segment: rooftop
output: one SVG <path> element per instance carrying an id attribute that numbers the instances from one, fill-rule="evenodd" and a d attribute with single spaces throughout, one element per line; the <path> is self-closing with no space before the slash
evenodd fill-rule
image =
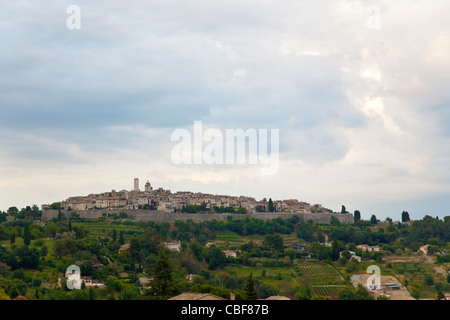
<path id="1" fill-rule="evenodd" d="M 208 293 L 194 293 L 186 292 L 171 298 L 168 300 L 227 300 L 227 299 Z"/>

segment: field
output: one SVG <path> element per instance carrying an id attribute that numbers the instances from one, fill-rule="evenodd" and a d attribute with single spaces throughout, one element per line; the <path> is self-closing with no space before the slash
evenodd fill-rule
<path id="1" fill-rule="evenodd" d="M 334 296 L 337 297 L 341 291 L 347 287 L 346 285 L 313 285 L 312 287 L 312 291 L 313 295 L 317 295 L 321 296 L 328 297 Z"/>
<path id="2" fill-rule="evenodd" d="M 20 247 L 24 245 L 24 241 L 22 237 L 16 237 L 15 242 L 14 244 L 11 244 L 9 240 L 4 240 L 0 241 L 0 246 L 9 247 L 13 246 Z M 52 250 L 54 246 L 54 240 L 48 240 L 44 239 L 46 240 L 40 240 L 42 243 L 46 245 L 48 249 Z M 36 245 L 36 240 L 31 240 L 31 246 Z"/>
<path id="3" fill-rule="evenodd" d="M 125 241 L 128 241 L 132 236 L 141 234 L 144 232 L 144 228 L 138 224 L 117 221 L 117 222 L 114 221 L 110 223 L 101 221 L 87 221 L 80 223 L 73 223 L 74 226 L 79 225 L 83 227 L 89 234 L 89 236 L 96 237 L 111 237 L 114 228 L 116 230 L 118 238 L 120 231 L 122 231 L 124 236 Z"/>
<path id="4" fill-rule="evenodd" d="M 426 267 L 423 263 L 417 262 L 397 262 L 393 264 L 397 273 L 402 275 L 404 274 L 417 275 L 421 275 L 427 272 L 427 268 Z"/>
<path id="5" fill-rule="evenodd" d="M 340 274 L 335 268 L 330 265 L 326 264 L 313 264 L 307 263 L 309 264 L 300 265 L 300 270 L 303 274 L 312 278 L 312 279 L 319 278 L 336 278 L 334 277 L 342 278 Z"/>
<path id="6" fill-rule="evenodd" d="M 290 290 L 298 286 L 308 283 L 312 290 L 312 295 L 320 295 L 326 297 L 337 296 L 341 290 L 346 287 L 346 283 L 338 271 L 333 266 L 318 262 L 309 262 L 307 263 L 295 261 L 291 266 L 273 267 L 262 266 L 264 259 L 253 259 L 258 261 L 255 266 L 244 266 L 230 265 L 225 268 L 224 271 L 239 277 L 247 277 L 252 273 L 254 277 L 277 288 L 282 295 L 290 295 Z M 269 259 L 265 259 L 266 264 Z"/>
<path id="7" fill-rule="evenodd" d="M 243 237 L 231 231 L 220 231 L 222 232 L 217 232 L 215 241 L 217 245 L 228 243 L 232 246 L 241 245 L 244 243 Z"/>
<path id="8" fill-rule="evenodd" d="M 252 241 L 260 245 L 264 239 L 264 235 L 252 235 L 242 236 L 232 231 L 221 231 L 216 233 L 216 244 L 220 246 L 226 243 L 230 244 L 230 247 L 236 246 L 240 246 L 245 243 Z M 295 234 L 289 234 L 285 235 L 281 235 L 285 244 L 298 243 L 299 241 Z"/>

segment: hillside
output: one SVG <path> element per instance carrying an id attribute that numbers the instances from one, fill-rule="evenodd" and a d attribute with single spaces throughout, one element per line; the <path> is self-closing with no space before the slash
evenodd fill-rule
<path id="1" fill-rule="evenodd" d="M 368 267 L 374 265 L 380 267 L 382 283 L 391 281 L 398 285 L 403 298 L 430 299 L 450 293 L 449 275 L 450 262 L 448 258 L 450 221 L 449 216 L 441 220 L 429 217 L 409 223 L 381 223 L 376 225 L 361 220 L 351 224 L 342 224 L 336 220 L 329 224 L 299 221 L 298 217 L 267 220 L 244 218 L 195 222 L 191 220 L 168 222 L 136 222 L 117 217 L 100 217 L 96 219 L 86 219 L 74 215 L 70 220 L 54 218 L 50 220 L 30 219 L 18 219 L 0 222 L 0 297 L 13 299 L 21 295 L 29 299 L 53 300 L 58 299 L 167 299 L 181 292 L 207 292 L 229 299 L 232 292 L 238 300 L 247 298 L 246 286 L 251 274 L 258 299 L 264 299 L 273 296 L 284 296 L 290 299 L 372 299 L 379 296 L 395 299 L 399 296 L 390 287 L 382 292 L 369 292 L 364 286 Z M 85 283 L 81 289 L 69 290 L 66 284 L 65 271 L 71 265 L 79 266 Z M 157 267 L 161 261 L 167 263 L 170 290 L 154 293 L 160 274 Z M 417 252 L 426 244 L 427 254 Z M 366 252 L 362 243 L 376 251 Z"/>

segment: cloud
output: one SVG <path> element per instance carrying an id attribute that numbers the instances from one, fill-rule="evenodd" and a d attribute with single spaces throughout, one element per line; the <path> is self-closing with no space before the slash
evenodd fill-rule
<path id="1" fill-rule="evenodd" d="M 378 1 L 381 29 L 367 28 L 369 2 L 365 1 L 234 1 L 222 2 L 165 0 L 146 3 L 139 1 L 79 1 L 82 22 L 80 30 L 67 30 L 66 25 L 68 1 L 47 1 L 43 4 L 16 1 L 0 4 L 0 73 L 0 82 L 1 170 L 2 174 L 0 209 L 18 203 L 57 201 L 74 193 L 89 193 L 110 186 L 119 189 L 135 176 L 146 177 L 156 185 L 213 192 L 294 198 L 339 208 L 343 203 L 391 214 L 404 204 L 420 197 L 421 208 L 436 200 L 445 208 L 444 194 L 449 192 L 449 84 L 450 64 L 447 54 L 449 46 L 448 2 Z M 190 128 L 196 120 L 218 129 L 280 129 L 280 172 L 274 177 L 259 177 L 259 168 L 248 166 L 174 166 L 170 161 L 170 133 L 177 128 Z M 40 185 L 37 194 L 29 185 Z"/>

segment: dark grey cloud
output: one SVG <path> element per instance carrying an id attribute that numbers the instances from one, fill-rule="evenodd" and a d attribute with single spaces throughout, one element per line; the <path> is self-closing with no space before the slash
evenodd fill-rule
<path id="1" fill-rule="evenodd" d="M 92 166 L 117 157 L 118 164 L 131 172 L 134 162 L 125 157 L 145 163 L 152 149 L 152 163 L 161 168 L 168 164 L 171 131 L 177 128 L 188 128 L 198 119 L 205 125 L 222 129 L 231 128 L 280 129 L 280 148 L 285 165 L 299 176 L 304 176 L 303 166 L 318 176 L 317 167 L 323 166 L 322 185 L 330 183 L 329 199 L 333 197 L 333 183 L 346 175 L 353 184 L 359 179 L 366 200 L 384 182 L 394 179 L 393 186 L 403 186 L 405 176 L 411 182 L 411 194 L 417 195 L 420 191 L 431 195 L 439 188 L 448 189 L 449 130 L 448 93 L 450 64 L 447 57 L 450 46 L 447 36 L 450 28 L 446 14 L 449 4 L 441 0 L 429 5 L 422 1 L 377 1 L 381 10 L 382 29 L 370 31 L 366 26 L 369 1 L 232 1 L 222 2 L 202 0 L 190 1 L 167 0 L 163 1 L 48 1 L 37 3 L 26 1 L 0 3 L 0 116 L 2 163 L 11 173 L 55 165 L 62 168 L 87 166 L 86 176 L 92 175 Z M 73 3 L 81 7 L 81 30 L 66 29 L 66 8 Z M 239 179 L 234 188 L 253 189 Z M 219 181 L 197 183 L 216 187 Z M 194 181 L 191 175 L 177 181 Z M 349 182 L 347 190 L 355 190 Z"/>

